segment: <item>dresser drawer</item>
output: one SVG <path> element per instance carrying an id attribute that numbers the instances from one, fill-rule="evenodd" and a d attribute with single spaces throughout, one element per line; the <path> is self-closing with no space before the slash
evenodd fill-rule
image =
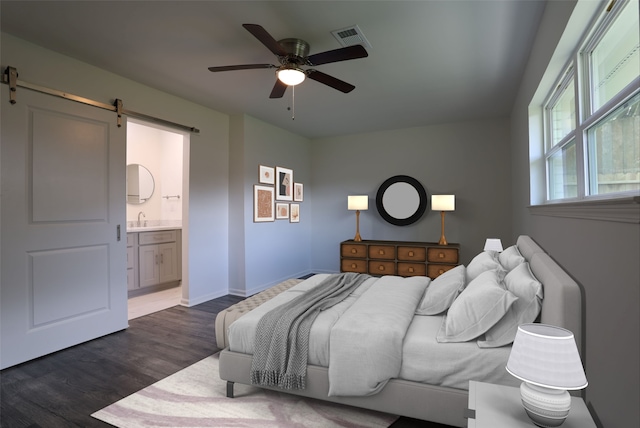
<path id="1" fill-rule="evenodd" d="M 397 275 L 406 277 L 411 276 L 426 276 L 426 272 L 427 268 L 426 264 L 420 263 L 398 262 L 397 267 Z"/>
<path id="2" fill-rule="evenodd" d="M 397 251 L 397 256 L 398 260 L 407 261 L 412 261 L 423 262 L 427 260 L 426 255 L 426 247 L 418 247 L 398 246 Z"/>
<path id="3" fill-rule="evenodd" d="M 442 263 L 449 263 L 458 264 L 458 248 L 439 248 L 428 248 L 427 253 L 427 259 L 429 262 Z"/>
<path id="4" fill-rule="evenodd" d="M 367 273 L 367 260 L 351 259 L 341 259 L 341 272 Z"/>
<path id="5" fill-rule="evenodd" d="M 360 244 L 341 244 L 341 257 L 362 258 L 367 258 L 367 246 Z"/>
<path id="6" fill-rule="evenodd" d="M 176 242 L 176 230 L 165 230 L 167 231 L 143 232 L 139 233 L 139 245 L 153 244 L 165 242 Z"/>
<path id="7" fill-rule="evenodd" d="M 432 279 L 434 279 L 445 272 L 457 266 L 455 265 L 447 265 L 429 264 L 428 267 L 427 272 L 427 276 L 431 278 Z"/>
<path id="8" fill-rule="evenodd" d="M 369 258 L 373 259 L 394 260 L 396 256 L 395 251 L 395 246 L 389 245 L 369 245 Z"/>
<path id="9" fill-rule="evenodd" d="M 396 266 L 394 261 L 386 261 L 370 260 L 368 264 L 368 272 L 372 275 L 396 275 Z"/>

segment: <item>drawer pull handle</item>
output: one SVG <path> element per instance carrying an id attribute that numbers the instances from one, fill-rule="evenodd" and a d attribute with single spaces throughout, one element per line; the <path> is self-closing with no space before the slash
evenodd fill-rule
<path id="1" fill-rule="evenodd" d="M 411 273 L 415 272 L 414 271 L 414 268 L 412 267 L 411 267 L 407 270 Z"/>
<path id="2" fill-rule="evenodd" d="M 442 259 L 443 257 L 444 259 L 445 255 L 443 252 L 439 252 L 441 253 L 438 253 L 438 257 Z"/>
<path id="3" fill-rule="evenodd" d="M 409 251 L 408 255 L 409 257 L 413 257 L 414 256 L 414 252 L 413 251 Z"/>
<path id="4" fill-rule="evenodd" d="M 355 269 L 357 266 L 355 263 L 352 263 L 351 266 L 351 268 Z"/>
<path id="5" fill-rule="evenodd" d="M 385 267 L 381 265 L 377 268 L 381 271 L 384 271 L 385 269 Z"/>
<path id="6" fill-rule="evenodd" d="M 443 269 L 439 269 L 438 273 L 441 274 L 443 274 L 445 271 Z"/>
<path id="7" fill-rule="evenodd" d="M 357 252 L 358 251 L 354 248 L 352 248 L 351 251 L 352 254 L 356 254 Z"/>
<path id="8" fill-rule="evenodd" d="M 379 250 L 379 255 L 384 255 L 385 254 L 384 250 L 380 249 L 382 250 Z"/>

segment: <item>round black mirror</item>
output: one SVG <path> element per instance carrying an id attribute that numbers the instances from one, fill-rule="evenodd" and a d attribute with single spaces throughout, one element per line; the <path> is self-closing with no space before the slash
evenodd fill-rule
<path id="1" fill-rule="evenodd" d="M 415 179 L 411 177 L 403 175 L 399 175 L 387 179 L 379 188 L 376 197 L 376 207 L 383 219 L 392 224 L 400 226 L 404 226 L 412 224 L 419 220 L 427 209 L 427 194 L 425 188 Z"/>

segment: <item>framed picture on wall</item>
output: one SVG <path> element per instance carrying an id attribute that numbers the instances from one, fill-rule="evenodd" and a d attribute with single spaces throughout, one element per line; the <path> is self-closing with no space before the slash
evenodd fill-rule
<path id="1" fill-rule="evenodd" d="M 275 217 L 274 208 L 274 188 L 269 186 L 254 185 L 254 222 L 267 222 L 274 221 Z"/>
<path id="2" fill-rule="evenodd" d="M 288 219 L 289 217 L 289 204 L 287 203 L 276 203 L 276 219 Z"/>
<path id="3" fill-rule="evenodd" d="M 298 204 L 290 204 L 290 222 L 292 223 L 296 223 L 300 222 L 300 208 L 299 210 L 300 205 Z"/>
<path id="4" fill-rule="evenodd" d="M 294 183 L 294 201 L 301 202 L 303 201 L 303 184 L 301 183 Z"/>
<path id="5" fill-rule="evenodd" d="M 265 184 L 274 184 L 275 178 L 274 168 L 266 166 L 260 165 L 259 168 L 259 182 Z"/>
<path id="6" fill-rule="evenodd" d="M 293 172 L 291 169 L 280 167 L 276 167 L 276 199 L 278 200 L 293 201 Z"/>

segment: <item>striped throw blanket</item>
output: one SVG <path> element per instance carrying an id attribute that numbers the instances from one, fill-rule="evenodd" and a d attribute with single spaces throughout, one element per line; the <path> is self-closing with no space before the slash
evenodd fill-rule
<path id="1" fill-rule="evenodd" d="M 309 348 L 309 333 L 313 322 L 322 310 L 329 308 L 344 300 L 355 289 L 371 276 L 352 273 L 342 273 L 329 276 L 313 288 L 290 301 L 275 308 L 267 313 L 260 319 L 256 331 L 251 371 L 251 384 L 289 389 L 305 389 L 307 360 Z"/>

